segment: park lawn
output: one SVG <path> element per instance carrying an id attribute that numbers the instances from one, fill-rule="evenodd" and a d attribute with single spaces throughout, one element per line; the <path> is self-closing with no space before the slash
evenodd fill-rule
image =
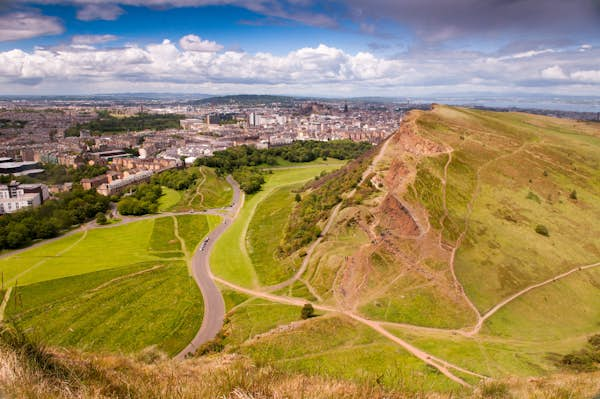
<path id="1" fill-rule="evenodd" d="M 3 260 L 2 269 L 5 273 L 5 281 L 18 277 L 19 285 L 29 284 L 42 281 L 122 266 L 154 259 L 148 251 L 148 245 L 154 224 L 154 220 L 143 220 L 138 222 L 107 228 L 94 229 L 58 240 L 54 242 L 19 253 Z M 61 245 L 63 240 L 70 242 L 71 246 Z"/>
<path id="2" fill-rule="evenodd" d="M 174 219 L 170 217 L 161 218 L 155 219 L 149 246 L 149 250 L 153 252 L 173 252 L 182 250 L 181 245 L 174 233 Z"/>
<path id="3" fill-rule="evenodd" d="M 187 250 L 191 255 L 197 246 L 208 234 L 212 230 L 220 223 L 221 217 L 214 215 L 176 215 L 179 234 L 184 241 Z"/>
<path id="4" fill-rule="evenodd" d="M 284 235 L 286 225 L 295 203 L 294 199 L 295 195 L 294 190 L 299 189 L 301 185 L 283 186 L 275 190 L 258 204 L 248 227 L 246 238 L 246 245 L 248 254 L 256 271 L 259 281 L 261 285 L 274 285 L 287 279 L 295 272 L 296 268 L 291 258 L 281 259 L 277 253 L 279 245 Z"/>
<path id="5" fill-rule="evenodd" d="M 250 356 L 259 364 L 268 364 L 285 371 L 298 372 L 310 375 L 320 375 L 373 383 L 377 381 L 387 387 L 417 392 L 434 390 L 444 392 L 459 391 L 460 387 L 443 375 L 369 328 L 344 316 L 323 315 L 294 324 L 288 328 L 247 341 L 239 347 L 239 352 Z"/>
<path id="6" fill-rule="evenodd" d="M 79 232 L 31 249 L 0 259 L 0 272 L 4 273 L 5 286 L 14 285 L 17 279 L 19 286 L 58 278 L 129 265 L 141 262 L 153 261 L 162 258 L 181 257 L 180 247 L 173 232 L 173 217 L 147 219 L 112 227 L 91 229 L 85 232 Z M 210 215 L 188 215 L 183 217 L 183 237 L 193 249 L 202 238 L 218 223 L 219 217 Z"/>
<path id="7" fill-rule="evenodd" d="M 318 158 L 309 162 L 299 163 L 286 160 L 280 157 L 276 157 L 277 164 L 275 165 L 261 164 L 256 167 L 263 169 L 272 169 L 274 170 L 280 168 L 294 168 L 300 166 L 316 166 L 320 165 L 335 166 L 340 167 L 344 165 L 348 161 L 340 160 L 333 158 L 326 158 L 328 159 Z"/>
<path id="8" fill-rule="evenodd" d="M 162 187 L 163 195 L 159 199 L 159 206 L 158 211 L 162 212 L 171 210 L 181 199 L 181 194 L 179 191 L 163 186 Z"/>
<path id="9" fill-rule="evenodd" d="M 186 346 L 200 328 L 203 312 L 202 296 L 192 278 L 188 274 L 185 262 L 171 262 L 146 264 L 96 272 L 38 283 L 18 288 L 18 299 L 9 306 L 8 313 L 24 331 L 50 345 L 72 347 L 88 351 L 119 352 L 134 353 L 152 345 L 173 356 Z"/>
<path id="10" fill-rule="evenodd" d="M 215 244 L 210 257 L 210 262 L 213 273 L 221 278 L 246 287 L 257 287 L 259 283 L 258 277 L 251 260 L 246 250 L 246 237 L 250 222 L 259 203 L 273 191 L 283 186 L 288 186 L 305 182 L 318 175 L 323 171 L 330 171 L 336 169 L 338 165 L 317 165 L 313 167 L 302 167 L 275 171 L 271 174 L 267 174 L 262 190 L 255 194 L 246 196 L 244 205 L 236 219 Z"/>

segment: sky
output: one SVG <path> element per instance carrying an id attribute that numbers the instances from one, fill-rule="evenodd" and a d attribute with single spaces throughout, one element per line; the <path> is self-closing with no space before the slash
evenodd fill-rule
<path id="1" fill-rule="evenodd" d="M 154 92 L 224 94 L 249 93 L 343 97 L 372 96 L 414 97 L 435 96 L 512 96 L 516 95 L 569 96 L 600 96 L 600 0 L 353 0 L 320 2 L 311 0 L 20 0 L 0 1 L 0 94 L 32 95 Z"/>

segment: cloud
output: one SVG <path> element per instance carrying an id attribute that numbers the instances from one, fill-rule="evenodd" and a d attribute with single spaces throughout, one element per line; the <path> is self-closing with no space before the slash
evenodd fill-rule
<path id="1" fill-rule="evenodd" d="M 118 37 L 114 35 L 110 34 L 106 34 L 102 35 L 74 35 L 71 40 L 72 44 L 77 45 L 90 45 L 104 43 L 114 41 L 118 39 Z"/>
<path id="2" fill-rule="evenodd" d="M 571 77 L 576 80 L 579 81 L 587 82 L 592 83 L 600 83 L 600 70 L 587 70 L 583 71 L 576 71 L 571 74 Z"/>
<path id="3" fill-rule="evenodd" d="M 353 93 L 357 95 L 401 95 L 408 93 L 423 95 L 444 92 L 459 93 L 463 91 L 493 93 L 515 91 L 530 92 L 532 87 L 550 93 L 560 91 L 575 94 L 597 93 L 600 86 L 600 73 L 597 69 L 600 50 L 593 48 L 583 53 L 578 52 L 578 47 L 528 56 L 494 58 L 480 52 L 439 49 L 402 53 L 392 60 L 368 51 L 352 53 L 324 44 L 312 47 L 302 47 L 281 55 L 267 52 L 250 53 L 223 49 L 219 44 L 191 35 L 184 36 L 179 42 L 167 40 L 142 46 L 133 44 L 123 47 L 91 47 L 92 42 L 111 39 L 110 34 L 78 39 L 79 44 L 54 48 L 36 48 L 30 51 L 16 50 L 0 52 L 0 84 L 5 92 L 81 91 L 85 89 L 89 92 L 147 90 L 190 90 L 235 91 L 287 92 L 312 94 Z"/>
<path id="4" fill-rule="evenodd" d="M 101 20 L 115 20 L 124 13 L 123 9 L 117 5 L 108 3 L 110 4 L 87 4 L 77 11 L 77 18 L 84 21 Z"/>
<path id="5" fill-rule="evenodd" d="M 180 46 L 183 50 L 189 51 L 204 52 L 217 52 L 223 49 L 223 46 L 213 41 L 203 40 L 198 36 L 190 34 L 181 38 L 179 42 Z"/>
<path id="6" fill-rule="evenodd" d="M 555 80 L 561 80 L 568 79 L 567 75 L 560 66 L 551 66 L 553 67 L 549 67 L 542 70 L 541 73 L 542 78 L 546 79 Z"/>
<path id="7" fill-rule="evenodd" d="M 0 15 L 0 41 L 9 41 L 20 40 L 40 36 L 61 34 L 64 30 L 60 21 L 56 18 L 42 15 L 37 12 L 14 12 Z"/>

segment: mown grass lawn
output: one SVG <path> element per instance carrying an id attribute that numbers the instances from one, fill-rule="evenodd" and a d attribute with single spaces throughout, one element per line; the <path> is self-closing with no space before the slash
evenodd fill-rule
<path id="1" fill-rule="evenodd" d="M 219 216 L 205 215 L 182 215 L 143 220 L 115 227 L 94 229 L 62 238 L 56 241 L 14 255 L 1 261 L 1 270 L 5 272 L 5 283 L 18 278 L 18 287 L 14 289 L 5 314 L 14 319 L 25 332 L 45 343 L 89 350 L 134 352 L 153 345 L 170 355 L 175 354 L 189 343 L 201 324 L 203 311 L 202 296 L 189 273 L 180 242 L 175 233 L 175 219 L 181 236 L 190 253 L 220 220 Z"/>
<path id="2" fill-rule="evenodd" d="M 202 297 L 196 285 L 188 274 L 185 262 L 171 262 L 165 263 L 146 263 L 47 281 L 17 288 L 7 309 L 7 316 L 15 320 L 18 326 L 28 334 L 50 345 L 73 347 L 88 351 L 135 352 L 153 345 L 170 355 L 176 354 L 187 345 L 201 326 L 203 310 Z"/>

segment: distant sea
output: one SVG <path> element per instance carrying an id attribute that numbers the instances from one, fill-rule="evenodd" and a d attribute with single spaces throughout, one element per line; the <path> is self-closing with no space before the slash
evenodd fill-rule
<path id="1" fill-rule="evenodd" d="M 600 112 L 600 97 L 500 97 L 483 97 L 479 98 L 469 97 L 433 97 L 431 98 L 415 99 L 415 102 L 434 102 L 452 105 L 479 106 L 489 107 L 551 110 L 577 112 Z"/>

